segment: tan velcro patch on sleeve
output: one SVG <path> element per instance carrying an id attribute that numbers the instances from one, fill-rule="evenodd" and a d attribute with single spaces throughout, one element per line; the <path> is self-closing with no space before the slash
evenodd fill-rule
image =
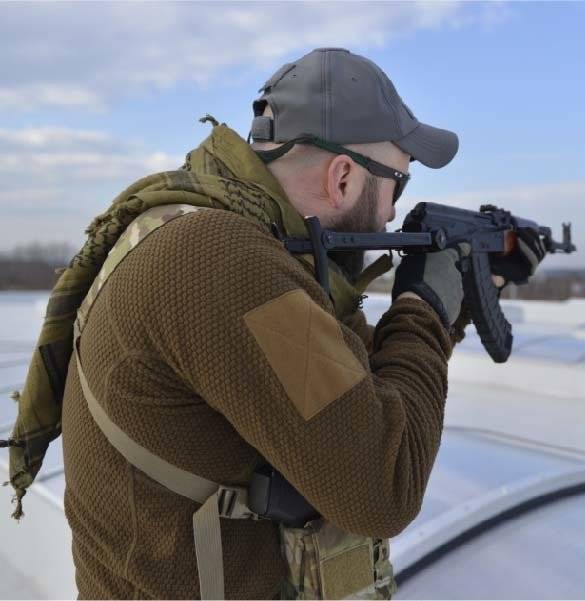
<path id="1" fill-rule="evenodd" d="M 366 373 L 362 365 L 345 343 L 340 326 L 336 319 L 315 303 L 304 290 L 296 289 L 268 302 L 246 313 L 244 320 L 295 407 L 304 419 L 308 420 L 352 388 L 365 377 Z"/>

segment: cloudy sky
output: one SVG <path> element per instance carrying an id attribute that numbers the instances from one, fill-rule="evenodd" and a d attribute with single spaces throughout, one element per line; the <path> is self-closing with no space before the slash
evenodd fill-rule
<path id="1" fill-rule="evenodd" d="M 86 225 L 122 188 L 145 174 L 179 166 L 186 152 L 199 144 L 210 128 L 197 122 L 207 111 L 247 136 L 252 103 L 261 84 L 280 66 L 319 46 L 341 46 L 375 60 L 390 77 L 419 120 L 458 132 L 461 143 L 459 154 L 447 168 L 433 171 L 415 163 L 397 222 L 418 201 L 429 200 L 471 208 L 490 201 L 560 231 L 560 223 L 571 219 L 580 254 L 547 258 L 548 266 L 585 267 L 585 7 L 585 3 L 423 2 L 339 2 L 89 3 L 0 3 L 0 210 L 0 252 L 32 240 L 82 242 Z"/>

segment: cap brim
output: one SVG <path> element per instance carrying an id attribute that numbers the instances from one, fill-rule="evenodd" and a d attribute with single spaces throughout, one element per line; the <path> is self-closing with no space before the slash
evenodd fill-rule
<path id="1" fill-rule="evenodd" d="M 417 160 L 426 166 L 432 168 L 440 168 L 448 164 L 454 157 L 458 151 L 459 143 L 457 135 L 450 131 L 436 128 L 426 124 L 420 123 L 417 127 L 407 135 L 399 140 L 393 142 L 406 153 L 410 154 L 413 160 Z"/>

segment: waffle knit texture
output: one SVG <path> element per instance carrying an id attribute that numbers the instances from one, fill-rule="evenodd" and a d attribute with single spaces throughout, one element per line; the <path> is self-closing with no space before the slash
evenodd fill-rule
<path id="1" fill-rule="evenodd" d="M 18 416 L 9 440 L 10 466 L 10 481 L 15 491 L 16 508 L 12 516 L 19 520 L 23 515 L 22 500 L 41 467 L 48 445 L 61 433 L 61 410 L 65 383 L 72 346 L 73 323 L 78 309 L 113 246 L 131 222 L 141 214 L 157 206 L 180 203 L 200 207 L 204 206 L 229 210 L 269 226 L 274 222 L 282 232 L 290 236 L 307 236 L 303 220 L 288 201 L 280 185 L 245 141 L 232 130 L 210 118 L 216 124 L 210 136 L 197 148 L 188 153 L 182 169 L 149 175 L 135 182 L 115 198 L 106 211 L 94 218 L 86 231 L 87 241 L 61 274 L 51 293 L 42 327 L 29 367 L 23 391 L 14 395 L 18 402 Z M 330 275 L 332 292 L 338 314 L 343 314 L 354 305 L 360 292 L 333 271 Z M 311 259 L 307 256 L 298 258 L 310 267 Z M 359 281 L 366 287 L 367 277 Z"/>
<path id="2" fill-rule="evenodd" d="M 263 224 L 233 211 L 218 209 L 195 212 L 178 218 L 151 234 L 122 261 L 95 301 L 81 339 L 80 352 L 90 387 L 111 419 L 141 446 L 183 469 L 223 484 L 244 485 L 259 462 L 270 461 L 330 521 L 347 531 L 374 537 L 394 537 L 417 515 L 440 442 L 447 385 L 447 363 L 453 343 L 433 309 L 421 300 L 398 299 L 373 329 L 360 311 L 339 312 L 303 264 L 288 254 Z M 191 521 L 198 504 L 172 493 L 128 464 L 108 442 L 92 419 L 81 389 L 74 363 L 70 364 L 65 388 L 62 422 L 66 483 L 65 509 L 73 534 L 73 553 L 80 598 L 199 598 L 199 591 Z M 363 367 L 365 375 L 358 383 L 307 420 L 298 412 L 243 316 L 288 293 L 303 290 L 317 307 L 338 319 L 343 343 Z M 277 527 L 269 522 L 221 520 L 227 598 L 277 598 L 284 576 Z"/>
<path id="3" fill-rule="evenodd" d="M 332 304 L 309 274 L 263 229 L 227 211 L 204 211 L 179 218 L 152 234 L 125 259 L 111 277 L 95 303 L 81 341 L 81 355 L 90 385 L 112 420 L 140 444 L 183 469 L 220 483 L 245 484 L 258 461 L 266 457 L 329 520 L 348 531 L 382 537 L 397 535 L 418 512 L 440 440 L 451 342 L 434 311 L 420 300 L 398 300 L 380 322 L 375 333 L 373 354 L 369 357 L 361 337 L 342 325 L 345 342 L 367 371 L 367 377 L 308 422 L 297 413 L 243 320 L 244 313 L 286 292 L 301 288 L 324 310 L 333 313 Z M 109 444 L 89 415 L 75 369 L 69 369 L 63 412 L 64 451 L 67 483 L 66 510 L 73 532 L 73 549 L 81 598 L 195 598 L 199 596 L 191 524 L 195 503 L 171 493 L 130 466 Z M 227 598 L 270 598 L 278 593 L 283 574 L 276 528 L 270 523 L 221 520 Z"/>

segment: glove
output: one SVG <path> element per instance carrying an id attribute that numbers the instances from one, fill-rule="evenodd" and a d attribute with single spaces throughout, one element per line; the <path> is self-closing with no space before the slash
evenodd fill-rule
<path id="1" fill-rule="evenodd" d="M 418 254 L 411 254 L 404 257 L 397 269 L 392 294 L 393 301 L 401 294 L 408 291 L 415 293 L 434 308 L 447 330 L 455 322 L 460 313 L 464 294 L 459 263 L 460 258 L 469 254 L 471 246 L 465 242 L 454 247 L 437 252 Z"/>
<path id="2" fill-rule="evenodd" d="M 534 274 L 538 266 L 546 254 L 546 249 L 538 234 L 532 230 L 528 229 L 519 229 L 517 232 L 517 247 L 511 254 L 503 256 L 497 256 L 493 254 L 489 256 L 492 274 L 500 276 L 504 278 L 505 282 L 502 288 L 510 282 L 518 284 L 525 284 L 530 276 Z"/>

